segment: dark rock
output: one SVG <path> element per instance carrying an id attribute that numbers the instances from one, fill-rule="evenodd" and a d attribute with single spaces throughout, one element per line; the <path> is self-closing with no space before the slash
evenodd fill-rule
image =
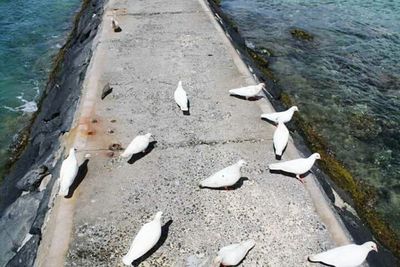
<path id="1" fill-rule="evenodd" d="M 109 86 L 111 85 L 108 83 L 103 87 L 102 92 L 101 99 L 103 100 L 106 96 L 112 92 L 113 88 Z"/>
<path id="2" fill-rule="evenodd" d="M 0 237 L 0 266 L 4 266 L 16 253 L 18 249 L 29 232 L 33 221 L 36 215 L 39 204 L 43 196 L 43 192 L 38 192 L 36 193 L 30 193 L 20 197 L 6 209 L 3 215 L 0 219 L 0 230 L 1 228 Z"/>
<path id="3" fill-rule="evenodd" d="M 40 184 L 40 183 L 45 176 L 49 174 L 48 169 L 46 166 L 43 165 L 36 168 L 34 168 L 24 175 L 17 183 L 16 187 L 21 190 L 26 191 L 34 191 Z"/>
<path id="4" fill-rule="evenodd" d="M 361 140 L 368 140 L 372 139 L 376 137 L 382 132 L 382 128 L 381 127 L 373 117 L 367 114 L 360 114 L 358 113 L 351 116 L 349 121 L 351 134 Z"/>
<path id="5" fill-rule="evenodd" d="M 33 235 L 9 262 L 7 263 L 6 267 L 29 267 L 34 266 L 35 258 L 36 260 L 36 255 L 40 240 L 41 239 L 39 235 Z"/>
<path id="6" fill-rule="evenodd" d="M 290 30 L 291 35 L 295 38 L 301 40 L 308 41 L 312 41 L 314 38 L 314 36 L 306 31 L 302 29 L 296 28 L 294 28 Z"/>

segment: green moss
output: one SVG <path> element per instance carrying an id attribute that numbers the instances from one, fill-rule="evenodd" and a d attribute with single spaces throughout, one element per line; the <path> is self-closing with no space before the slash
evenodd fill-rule
<path id="1" fill-rule="evenodd" d="M 311 34 L 302 29 L 296 28 L 292 29 L 291 28 L 290 32 L 293 37 L 300 40 L 311 41 L 314 39 L 314 36 Z"/>
<path id="2" fill-rule="evenodd" d="M 246 50 L 251 59 L 256 63 L 258 68 L 272 81 L 277 82 L 277 80 L 273 73 L 270 69 L 268 60 L 264 57 L 260 55 L 255 51 L 250 48 L 246 47 Z"/>
<path id="3" fill-rule="evenodd" d="M 212 0 L 216 5 L 220 6 L 222 1 L 223 0 Z"/>
<path id="4" fill-rule="evenodd" d="M 332 154 L 328 152 L 328 144 L 323 137 L 316 132 L 312 125 L 308 123 L 297 113 L 295 113 L 294 120 L 298 129 L 300 129 L 301 133 L 307 144 L 313 152 L 318 152 L 321 156 L 321 160 L 319 164 L 321 167 L 337 185 L 351 195 L 356 209 L 360 217 L 366 221 L 372 231 L 379 241 L 391 250 L 392 250 L 395 255 L 400 256 L 400 245 L 398 237 L 392 228 L 385 222 L 380 214 L 375 210 L 376 194 L 375 190 L 371 187 L 357 180 Z M 282 103 L 287 107 L 294 105 L 293 101 L 287 93 L 282 93 L 281 98 Z"/>

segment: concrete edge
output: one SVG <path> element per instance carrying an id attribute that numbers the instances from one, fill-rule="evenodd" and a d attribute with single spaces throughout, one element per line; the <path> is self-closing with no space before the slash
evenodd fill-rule
<path id="1" fill-rule="evenodd" d="M 73 228 L 73 222 L 76 200 L 79 195 L 79 188 L 77 188 L 74 195 L 68 199 L 55 198 L 53 203 L 48 203 L 53 206 L 44 229 L 42 242 L 39 247 L 35 266 L 47 266 L 51 267 L 56 266 L 63 266 L 65 257 L 68 251 L 70 241 Z M 87 79 L 94 72 L 93 61 L 91 61 L 85 76 L 81 98 L 76 111 L 72 130 L 63 145 L 67 147 L 75 146 L 78 150 L 80 162 L 82 161 L 82 152 L 80 149 L 84 148 L 87 141 L 88 122 L 94 110 L 95 98 L 97 97 L 98 79 Z M 340 219 L 334 212 L 327 197 L 318 183 L 314 175 L 307 176 L 307 183 L 306 187 L 312 199 L 316 210 L 321 219 L 328 229 L 334 242 L 339 245 L 350 243 L 351 238 Z M 209 17 L 214 26 L 221 35 L 221 39 L 227 47 L 232 58 L 239 71 L 249 84 L 258 82 L 242 59 L 222 28 L 218 23 L 207 1 L 208 0 L 198 0 L 200 4 Z M 99 26 L 99 30 L 93 42 L 93 53 L 92 58 L 96 57 L 99 40 L 111 11 L 109 7 L 114 1 L 110 0 L 104 5 L 103 20 Z M 264 98 L 256 102 L 262 112 L 270 112 L 274 109 L 269 101 Z M 287 152 L 294 156 L 298 156 L 299 152 L 294 145 L 293 140 L 289 140 Z"/>
<path id="2" fill-rule="evenodd" d="M 343 245 L 352 243 L 352 239 L 350 234 L 347 230 L 339 216 L 335 211 L 330 201 L 317 180 L 314 174 L 311 174 L 306 177 L 307 182 L 305 186 L 313 202 L 316 211 L 322 221 L 326 226 L 334 242 L 338 245 Z M 233 59 L 236 66 L 249 83 L 250 84 L 259 82 L 255 76 L 251 72 L 238 53 L 231 41 L 227 36 L 227 34 L 218 23 L 215 16 L 208 3 L 207 0 L 198 0 L 210 18 L 213 24 L 217 29 L 220 34 L 223 41 L 227 46 L 230 54 Z M 262 112 L 259 114 L 274 111 L 272 104 L 264 97 L 256 102 Z M 286 151 L 286 152 L 295 158 L 300 156 L 299 150 L 296 147 L 291 136 Z"/>

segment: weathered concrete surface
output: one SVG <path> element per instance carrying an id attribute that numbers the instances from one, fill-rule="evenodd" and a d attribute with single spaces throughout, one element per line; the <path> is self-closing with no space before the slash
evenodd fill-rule
<path id="1" fill-rule="evenodd" d="M 169 230 L 166 240 L 158 250 L 142 262 L 140 266 L 208 266 L 221 246 L 251 238 L 256 241 L 256 245 L 243 262 L 243 266 L 312 266 L 307 261 L 307 256 L 333 246 L 332 238 L 316 212 L 310 195 L 304 186 L 295 179 L 277 174 L 271 174 L 266 169 L 268 163 L 275 162 L 272 144 L 274 127 L 259 119 L 261 111 L 273 111 L 267 101 L 245 101 L 228 95 L 227 90 L 255 82 L 212 19 L 203 0 L 176 0 L 122 1 L 112 0 L 108 5 L 92 62 L 87 73 L 84 93 L 78 113 L 75 143 L 82 161 L 85 154 L 90 153 L 88 172 L 71 199 L 57 199 L 42 244 L 37 266 L 122 266 L 121 258 L 129 248 L 132 239 L 142 225 L 149 221 L 159 209 L 165 213 L 163 219 Z M 240 157 L 250 163 L 242 170 L 247 178 L 239 188 L 230 191 L 198 189 L 198 182 L 224 167 L 236 162 Z M 157 143 L 152 151 L 132 164 L 118 158 L 118 151 L 112 158 L 107 148 L 114 143 L 120 143 L 124 148 L 137 133 L 154 133 Z M 173 93 L 180 79 L 190 98 L 190 116 L 184 116 L 174 102 Z M 115 8 L 122 29 L 120 33 L 113 33 L 108 19 Z M 100 100 L 102 88 L 109 81 L 114 91 L 104 99 Z M 292 143 L 284 155 L 283 160 L 298 157 Z M 313 176 L 309 175 L 306 180 L 314 186 Z"/>

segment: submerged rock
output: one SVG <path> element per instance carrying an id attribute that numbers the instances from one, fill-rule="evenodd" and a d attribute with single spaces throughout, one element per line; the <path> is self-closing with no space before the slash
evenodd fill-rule
<path id="1" fill-rule="evenodd" d="M 381 127 L 373 117 L 367 114 L 353 114 L 350 118 L 350 131 L 353 136 L 359 138 L 357 139 L 366 140 L 372 139 L 376 137 L 382 132 L 382 128 Z"/>
<path id="2" fill-rule="evenodd" d="M 314 36 L 310 33 L 302 29 L 298 28 L 294 28 L 290 30 L 291 35 L 295 38 L 300 40 L 311 41 L 314 39 Z"/>
<path id="3" fill-rule="evenodd" d="M 37 193 L 30 193 L 20 197 L 12 204 L 7 208 L 0 219 L 0 229 L 3 229 L 0 233 L 0 266 L 4 266 L 10 259 L 14 257 L 30 230 L 33 222 L 36 216 L 38 207 L 43 195 L 42 191 Z"/>

